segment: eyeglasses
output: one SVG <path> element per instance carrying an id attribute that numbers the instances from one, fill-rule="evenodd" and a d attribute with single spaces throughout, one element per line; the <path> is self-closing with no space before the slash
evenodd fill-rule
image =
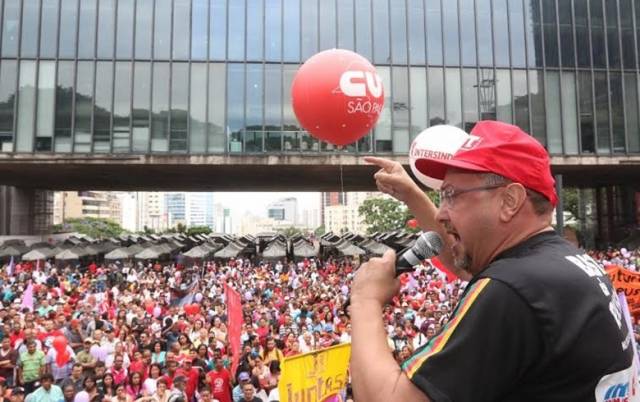
<path id="1" fill-rule="evenodd" d="M 456 189 L 452 187 L 448 187 L 439 191 L 440 201 L 440 206 L 446 206 L 453 207 L 454 205 L 455 198 L 463 194 L 471 192 L 491 190 L 506 186 L 506 185 L 510 183 L 503 183 L 499 184 L 496 184 L 465 189 Z"/>

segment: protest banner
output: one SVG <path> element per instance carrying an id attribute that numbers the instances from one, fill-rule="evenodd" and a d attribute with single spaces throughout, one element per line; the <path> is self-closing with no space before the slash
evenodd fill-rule
<path id="1" fill-rule="evenodd" d="M 301 355 L 285 358 L 282 367 L 282 372 L 279 383 L 280 402 L 343 402 L 343 392 L 348 382 L 347 371 L 350 356 L 351 344 L 346 344 L 339 345 Z"/>
<path id="2" fill-rule="evenodd" d="M 640 273 L 631 271 L 616 265 L 610 265 L 606 267 L 606 271 L 617 293 L 623 293 L 627 301 L 631 315 L 640 315 Z"/>

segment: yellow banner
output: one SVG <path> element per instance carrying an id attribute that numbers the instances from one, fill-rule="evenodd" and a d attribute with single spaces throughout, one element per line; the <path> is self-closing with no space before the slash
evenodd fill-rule
<path id="1" fill-rule="evenodd" d="M 336 346 L 296 356 L 285 358 L 282 367 L 282 371 L 278 386 L 281 402 L 343 402 L 342 395 L 347 383 L 347 370 L 350 357 L 350 344 L 342 344 Z"/>

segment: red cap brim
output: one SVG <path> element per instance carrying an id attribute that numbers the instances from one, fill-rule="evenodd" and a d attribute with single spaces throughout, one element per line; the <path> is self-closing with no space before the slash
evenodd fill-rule
<path id="1" fill-rule="evenodd" d="M 416 168 L 424 175 L 440 180 L 444 179 L 447 169 L 454 168 L 478 172 L 488 172 L 488 170 L 475 164 L 459 160 L 451 159 L 418 159 L 415 164 Z"/>

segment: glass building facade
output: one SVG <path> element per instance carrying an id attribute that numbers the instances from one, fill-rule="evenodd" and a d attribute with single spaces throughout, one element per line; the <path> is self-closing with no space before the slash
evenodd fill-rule
<path id="1" fill-rule="evenodd" d="M 385 109 L 374 131 L 347 148 L 346 152 L 406 154 L 413 138 L 428 126 L 445 122 L 469 130 L 478 119 L 496 119 L 516 124 L 543 142 L 552 155 L 627 155 L 640 153 L 639 84 L 640 1 L 628 0 L 0 0 L 0 151 L 5 153 L 228 154 L 246 153 L 331 152 L 333 148 L 310 137 L 297 122 L 291 106 L 290 86 L 300 64 L 319 51 L 336 47 L 353 50 L 373 61 L 385 85 Z"/>

